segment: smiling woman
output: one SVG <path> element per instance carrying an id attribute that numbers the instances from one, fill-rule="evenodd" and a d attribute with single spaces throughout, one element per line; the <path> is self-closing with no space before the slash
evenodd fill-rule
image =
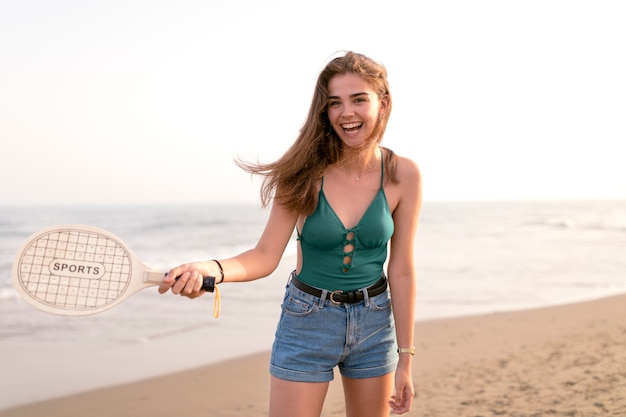
<path id="1" fill-rule="evenodd" d="M 385 67 L 367 56 L 352 51 L 330 60 L 319 75 L 306 121 L 293 145 L 275 162 L 254 164 L 238 161 L 243 170 L 264 176 L 261 198 L 264 205 L 272 204 L 271 212 L 263 233 L 254 247 L 233 257 L 219 260 L 220 271 L 216 270 L 215 262 L 192 262 L 172 268 L 158 290 L 195 298 L 205 294 L 200 288 L 202 276 L 222 275 L 224 283 L 250 281 L 265 277 L 276 268 L 295 229 L 298 235 L 296 266 L 289 278 L 271 356 L 270 417 L 318 417 L 322 410 L 329 384 L 337 367 L 341 375 L 346 401 L 347 416 L 387 416 L 390 411 L 401 414 L 410 410 L 414 395 L 411 371 L 414 335 L 415 285 L 414 245 L 421 204 L 421 182 L 417 164 L 380 146 L 390 113 L 392 100 Z"/>

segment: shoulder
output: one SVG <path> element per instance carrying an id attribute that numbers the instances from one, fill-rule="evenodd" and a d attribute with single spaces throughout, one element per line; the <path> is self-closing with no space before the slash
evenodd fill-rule
<path id="1" fill-rule="evenodd" d="M 417 163 L 413 160 L 406 157 L 398 156 L 397 165 L 397 170 L 396 174 L 401 194 L 400 201 L 404 201 L 413 206 L 419 207 L 422 199 L 422 177 L 420 169 Z"/>
<path id="2" fill-rule="evenodd" d="M 397 214 L 404 213 L 408 216 L 415 216 L 416 212 L 420 208 L 422 197 L 422 177 L 419 166 L 413 159 L 401 155 L 393 154 L 394 164 L 394 181 L 388 182 L 385 189 L 389 204 L 393 212 Z"/>
<path id="3" fill-rule="evenodd" d="M 421 173 L 418 164 L 413 160 L 407 157 L 397 155 L 397 173 L 399 181 L 406 180 L 411 180 L 415 181 L 421 178 Z"/>
<path id="4" fill-rule="evenodd" d="M 387 155 L 387 159 L 393 166 L 394 172 L 394 176 L 400 184 L 408 182 L 413 183 L 420 182 L 421 178 L 421 173 L 418 164 L 413 159 L 394 153 L 391 149 L 385 148 Z"/>

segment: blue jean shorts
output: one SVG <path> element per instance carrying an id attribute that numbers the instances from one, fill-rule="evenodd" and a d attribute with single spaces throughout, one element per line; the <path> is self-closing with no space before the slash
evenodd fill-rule
<path id="1" fill-rule="evenodd" d="M 398 359 L 396 338 L 389 289 L 381 294 L 371 298 L 366 297 L 363 301 L 353 304 L 335 304 L 304 292 L 293 286 L 290 282 L 287 286 L 271 355 L 270 368 L 271 375 L 284 380 L 303 382 L 327 382 L 333 380 L 333 371 L 336 366 L 343 376 L 354 379 L 377 377 L 395 371 Z"/>

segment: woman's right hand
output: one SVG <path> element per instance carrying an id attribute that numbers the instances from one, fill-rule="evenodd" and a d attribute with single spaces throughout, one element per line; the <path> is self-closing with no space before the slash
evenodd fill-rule
<path id="1" fill-rule="evenodd" d="M 171 289 L 173 294 L 185 296 L 192 299 L 204 295 L 206 291 L 202 290 L 203 280 L 203 276 L 215 276 L 212 265 L 216 263 L 210 262 L 195 262 L 181 265 L 172 269 L 166 273 L 158 289 L 159 293 L 163 294 Z"/>

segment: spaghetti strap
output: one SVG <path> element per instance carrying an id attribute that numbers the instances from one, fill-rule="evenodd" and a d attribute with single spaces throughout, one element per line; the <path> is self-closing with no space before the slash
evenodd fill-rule
<path id="1" fill-rule="evenodd" d="M 381 155 L 381 176 L 380 187 L 382 190 L 384 183 L 384 154 L 382 149 L 380 149 Z"/>

